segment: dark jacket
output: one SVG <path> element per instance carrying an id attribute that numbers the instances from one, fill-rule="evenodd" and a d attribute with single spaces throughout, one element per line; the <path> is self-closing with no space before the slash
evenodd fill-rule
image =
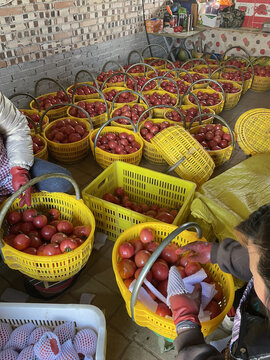
<path id="1" fill-rule="evenodd" d="M 242 300 L 242 304 L 239 308 L 239 315 L 241 316 L 240 329 L 237 341 L 233 342 L 231 348 L 231 359 L 270 359 L 270 333 L 268 320 L 258 312 L 253 311 L 253 307 L 250 302 L 254 303 L 255 294 L 251 280 L 250 285 L 246 291 L 246 296 Z M 230 239 L 226 239 L 220 244 L 214 243 L 211 252 L 211 263 L 217 263 L 224 272 L 230 273 L 241 280 L 248 281 L 253 277 L 249 269 L 249 257 L 247 249 L 243 247 L 237 241 Z M 205 343 L 204 339 L 199 327 L 198 328 L 184 329 L 183 328 L 174 342 L 175 347 L 178 352 L 177 360 L 218 360 L 225 359 L 224 355 L 220 353 L 212 346 Z M 261 307 L 263 305 L 259 302 Z"/>

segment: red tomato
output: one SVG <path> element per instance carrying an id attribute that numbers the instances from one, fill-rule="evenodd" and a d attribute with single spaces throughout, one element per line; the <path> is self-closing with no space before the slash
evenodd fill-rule
<path id="1" fill-rule="evenodd" d="M 5 236 L 4 239 L 3 239 L 6 244 L 10 246 L 13 246 L 13 241 L 16 236 L 15 234 L 9 234 Z"/>
<path id="2" fill-rule="evenodd" d="M 19 222 L 15 224 L 10 227 L 10 233 L 13 234 L 19 234 L 21 231 L 21 227 L 23 223 L 24 222 Z"/>
<path id="3" fill-rule="evenodd" d="M 122 244 L 121 244 L 118 251 L 121 258 L 130 258 L 134 255 L 135 251 L 135 250 L 132 244 L 127 242 Z"/>
<path id="4" fill-rule="evenodd" d="M 125 194 L 125 192 L 123 188 L 121 187 L 117 187 L 116 189 L 115 187 L 114 194 L 119 197 L 123 197 Z"/>
<path id="5" fill-rule="evenodd" d="M 188 264 L 189 260 L 189 259 L 188 255 L 185 255 L 181 257 L 179 261 L 179 264 L 184 267 Z"/>
<path id="6" fill-rule="evenodd" d="M 151 254 L 149 251 L 145 250 L 140 250 L 140 251 L 136 253 L 135 258 L 135 263 L 138 268 L 143 267 L 145 267 L 144 266 L 148 260 L 150 258 Z"/>
<path id="7" fill-rule="evenodd" d="M 221 309 L 218 303 L 214 300 L 213 300 L 205 307 L 204 311 L 209 311 L 210 313 L 210 319 L 212 319 L 219 315 L 221 313 Z"/>
<path id="8" fill-rule="evenodd" d="M 48 221 L 46 216 L 44 215 L 39 215 L 35 217 L 33 221 L 33 225 L 37 228 L 43 228 L 46 224 L 47 226 L 47 221 Z"/>
<path id="9" fill-rule="evenodd" d="M 174 220 L 174 218 L 170 213 L 166 212 L 161 212 L 156 216 L 156 220 L 157 219 L 163 222 L 167 223 L 172 224 Z"/>
<path id="10" fill-rule="evenodd" d="M 55 243 L 59 244 L 68 237 L 67 236 L 67 235 L 63 233 L 59 232 L 57 233 L 55 233 L 51 238 L 51 243 Z"/>
<path id="11" fill-rule="evenodd" d="M 159 281 L 167 280 L 169 272 L 168 266 L 167 266 L 163 263 L 160 261 L 156 261 L 153 265 L 151 271 L 152 269 L 153 277 Z"/>
<path id="12" fill-rule="evenodd" d="M 24 222 L 26 223 L 22 223 L 21 227 L 21 231 L 25 234 L 27 235 L 32 231 L 35 229 L 33 223 L 31 222 Z"/>
<path id="13" fill-rule="evenodd" d="M 167 298 L 167 293 L 168 283 L 168 279 L 165 280 L 160 282 L 157 288 L 160 293 L 166 298 Z"/>
<path id="14" fill-rule="evenodd" d="M 151 253 L 152 253 L 157 249 L 160 244 L 154 241 L 146 244 L 145 245 L 145 249 Z"/>
<path id="15" fill-rule="evenodd" d="M 22 252 L 27 253 L 33 255 L 37 255 L 37 249 L 33 247 L 29 247 L 27 248 Z"/>
<path id="16" fill-rule="evenodd" d="M 58 219 L 60 216 L 60 211 L 57 209 L 53 208 L 51 209 L 47 212 L 47 216 L 49 220 L 49 221 L 58 220 Z"/>
<path id="17" fill-rule="evenodd" d="M 118 270 L 120 275 L 122 279 L 126 279 L 131 278 L 134 274 L 136 270 L 136 266 L 134 262 L 132 260 L 128 259 L 122 259 L 118 264 Z"/>
<path id="18" fill-rule="evenodd" d="M 223 138 L 223 140 L 227 140 L 225 141 L 229 142 L 231 141 L 231 135 L 228 133 L 224 133 Z"/>
<path id="19" fill-rule="evenodd" d="M 136 253 L 144 248 L 143 244 L 140 240 L 139 238 L 135 238 L 133 239 L 129 242 L 133 245 L 135 253 L 136 255 Z"/>
<path id="20" fill-rule="evenodd" d="M 177 266 L 177 268 L 182 278 L 182 279 L 186 277 L 186 275 L 185 270 L 183 266 Z"/>
<path id="21" fill-rule="evenodd" d="M 67 220 L 62 220 L 62 222 L 61 220 L 57 226 L 57 230 L 60 232 L 62 232 L 68 235 L 69 234 L 71 234 L 73 230 L 73 226 L 71 222 Z"/>
<path id="22" fill-rule="evenodd" d="M 81 225 L 83 226 L 76 226 L 73 231 L 73 234 L 77 236 L 77 237 L 82 239 L 85 240 L 88 238 L 91 232 L 91 226 Z"/>
<path id="23" fill-rule="evenodd" d="M 32 208 L 33 209 L 28 209 L 23 212 L 22 217 L 23 221 L 28 222 L 33 222 L 34 218 L 36 217 L 38 213 L 37 210 Z"/>
<path id="24" fill-rule="evenodd" d="M 160 256 L 160 257 L 168 263 L 171 264 L 175 264 L 178 259 L 178 255 L 175 253 L 178 248 L 175 244 L 169 244 L 169 245 L 165 247 L 165 248 L 162 252 Z"/>
<path id="25" fill-rule="evenodd" d="M 62 253 L 67 252 L 69 252 L 77 248 L 78 246 L 77 242 L 74 239 L 68 238 L 64 239 L 60 244 L 60 249 Z"/>
<path id="26" fill-rule="evenodd" d="M 131 284 L 134 280 L 134 278 L 128 278 L 130 279 L 125 279 L 124 282 L 125 286 L 129 289 L 129 288 Z"/>
<path id="27" fill-rule="evenodd" d="M 141 230 L 140 235 L 140 239 L 142 242 L 143 243 L 148 243 L 152 241 L 154 241 L 155 235 L 154 230 L 153 230 L 149 228 L 145 228 Z"/>
<path id="28" fill-rule="evenodd" d="M 44 256 L 44 251 L 43 253 L 45 246 L 48 244 L 44 244 L 40 246 L 37 250 L 37 255 L 40 256 Z"/>
<path id="29" fill-rule="evenodd" d="M 197 262 L 188 262 L 188 263 L 185 268 L 185 272 L 187 276 L 193 275 L 194 274 L 199 271 L 200 271 L 201 267 L 201 265 Z"/>
<path id="30" fill-rule="evenodd" d="M 50 225 L 45 225 L 41 230 L 41 234 L 43 239 L 47 241 L 50 241 L 52 237 L 56 232 L 56 228 L 54 226 Z"/>
<path id="31" fill-rule="evenodd" d="M 7 220 L 10 225 L 13 225 L 21 221 L 22 217 L 22 214 L 20 212 L 16 211 L 13 211 L 7 214 Z"/>
<path id="32" fill-rule="evenodd" d="M 15 249 L 19 250 L 23 250 L 29 247 L 29 246 L 31 242 L 30 237 L 24 234 L 18 234 L 13 240 L 13 245 Z"/>
<path id="33" fill-rule="evenodd" d="M 61 254 L 61 252 L 59 246 L 60 245 L 54 244 L 49 244 L 45 245 L 42 251 L 44 257 L 45 256 L 52 256 L 56 255 Z M 38 250 L 39 252 L 39 249 Z"/>
<path id="34" fill-rule="evenodd" d="M 31 233 L 29 234 L 30 240 L 31 240 L 30 245 L 29 247 L 38 248 L 42 245 L 42 242 L 39 236 L 35 235 Z"/>
<path id="35" fill-rule="evenodd" d="M 156 314 L 162 317 L 168 316 L 172 316 L 172 315 L 171 311 L 167 305 L 163 303 L 159 303 L 156 310 Z"/>
<path id="36" fill-rule="evenodd" d="M 54 220 L 50 222 L 49 225 L 51 225 L 57 228 L 58 223 L 59 225 L 60 220 Z"/>
<path id="37" fill-rule="evenodd" d="M 150 269 L 146 276 L 146 278 L 150 283 L 152 280 L 152 272 Z M 136 278 L 134 279 L 138 279 L 138 278 L 143 268 L 138 268 L 135 273 L 134 277 Z"/>

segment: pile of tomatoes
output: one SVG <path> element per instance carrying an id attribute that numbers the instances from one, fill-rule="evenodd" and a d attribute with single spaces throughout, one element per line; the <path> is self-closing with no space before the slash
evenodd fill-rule
<path id="1" fill-rule="evenodd" d="M 6 219 L 9 225 L 7 233 L 4 237 L 4 242 L 20 251 L 33 255 L 44 256 L 52 256 L 68 252 L 73 250 L 80 246 L 89 236 L 91 231 L 91 227 L 85 225 L 75 226 L 68 220 L 61 219 L 61 215 L 59 210 L 55 208 L 49 209 L 47 213 L 40 213 L 34 208 L 24 210 L 23 212 L 16 211 L 12 211 L 7 214 Z"/>
<path id="2" fill-rule="evenodd" d="M 102 72 L 97 76 L 97 80 L 101 82 L 103 82 L 110 76 L 114 74 L 120 72 L 118 71 L 111 70 L 107 72 Z M 124 75 L 120 74 L 119 74 L 110 78 L 109 83 L 116 83 L 123 82 L 124 80 Z"/>
<path id="3" fill-rule="evenodd" d="M 168 121 L 164 121 L 160 123 L 153 123 L 152 121 L 148 120 L 144 123 L 144 124 L 140 130 L 140 133 L 143 138 L 147 141 L 150 142 L 150 141 L 156 134 L 160 132 L 166 128 L 171 127 L 169 126 L 174 126 L 174 124 L 170 124 Z"/>
<path id="4" fill-rule="evenodd" d="M 123 93 L 117 97 L 115 102 L 118 103 L 128 103 L 136 101 L 136 96 L 131 93 L 125 92 Z M 105 99 L 110 102 L 112 102 L 115 97 L 120 91 L 113 89 L 106 93 L 104 93 L 104 95 Z"/>
<path id="5" fill-rule="evenodd" d="M 85 138 L 89 135 L 89 131 L 88 131 L 85 123 L 81 121 L 73 120 L 66 118 L 67 119 L 56 120 L 52 126 L 46 132 L 46 137 L 51 141 L 64 144 L 69 143 L 73 143 L 81 140 Z"/>
<path id="6" fill-rule="evenodd" d="M 220 96 L 218 92 L 213 93 L 207 92 L 198 91 L 197 94 L 196 93 L 198 99 L 201 106 L 213 106 L 219 104 L 221 101 Z M 196 102 L 195 98 L 191 95 L 189 95 L 189 99 L 192 103 L 196 104 Z"/>
<path id="7" fill-rule="evenodd" d="M 199 68 L 194 68 L 193 71 L 201 74 L 209 74 L 209 69 L 205 66 L 206 67 L 202 67 L 198 69 Z M 212 66 L 210 70 L 211 73 L 218 69 L 218 66 Z"/>
<path id="8" fill-rule="evenodd" d="M 221 124 L 208 124 L 204 127 L 200 127 L 197 132 L 196 134 L 193 134 L 194 138 L 207 150 L 214 150 L 214 151 L 223 149 L 229 146 L 231 142 L 231 136 L 230 134 L 223 131 L 223 128 Z"/>
<path id="9" fill-rule="evenodd" d="M 40 120 L 40 115 L 38 114 L 30 114 L 26 112 L 21 110 L 21 113 L 25 115 L 26 116 L 27 116 L 32 119 L 33 122 L 37 125 L 39 124 Z M 29 121 L 28 120 L 28 125 L 30 129 L 34 129 L 34 128 L 33 124 Z M 42 125 L 43 125 L 47 122 L 46 121 L 43 117 Z"/>
<path id="10" fill-rule="evenodd" d="M 86 111 L 91 117 L 95 117 L 100 115 L 106 112 L 106 107 L 104 103 L 102 102 L 96 101 L 92 102 L 80 101 L 77 105 Z M 74 107 L 71 107 L 69 111 L 69 114 L 72 116 L 80 118 L 86 118 L 86 115 L 81 110 Z"/>
<path id="11" fill-rule="evenodd" d="M 227 72 L 222 72 L 221 77 L 226 80 L 230 80 L 240 82 L 242 82 L 242 77 L 240 71 L 225 71 Z M 250 79 L 251 77 L 251 72 L 247 71 L 245 71 L 244 70 L 243 75 L 245 81 Z"/>
<path id="12" fill-rule="evenodd" d="M 199 109 L 195 107 L 191 107 L 191 108 L 185 110 L 181 108 L 179 109 L 181 113 L 182 113 L 184 117 L 186 122 L 191 122 L 195 116 L 199 115 Z M 169 120 L 177 122 L 183 122 L 182 118 L 177 111 L 173 110 L 174 111 L 168 111 L 166 114 L 166 116 Z M 202 115 L 202 120 L 204 120 L 208 119 L 210 114 L 210 110 L 206 108 L 201 110 L 201 113 L 207 115 Z M 199 121 L 199 120 L 200 119 L 196 120 Z"/>
<path id="13" fill-rule="evenodd" d="M 145 59 L 144 61 L 145 63 L 150 65 L 154 67 L 157 67 L 165 65 L 165 61 L 161 59 L 156 59 L 150 58 L 152 59 Z"/>
<path id="14" fill-rule="evenodd" d="M 270 77 L 270 66 L 268 65 L 262 66 L 264 65 L 255 65 L 254 68 L 254 75 L 257 76 L 266 77 Z M 249 68 L 248 70 L 251 74 L 252 71 L 253 70 Z"/>
<path id="15" fill-rule="evenodd" d="M 33 145 L 33 149 L 34 155 L 38 153 L 44 149 L 45 145 L 45 144 L 44 140 L 40 137 L 34 136 L 30 136 L 32 137 Z"/>
<path id="16" fill-rule="evenodd" d="M 192 74 L 189 73 L 189 74 L 182 75 L 181 78 L 185 81 L 189 83 L 191 83 L 191 76 L 192 78 L 192 83 L 199 80 L 204 79 L 205 79 L 205 76 L 198 73 Z M 201 81 L 200 84 L 204 84 L 205 82 L 206 81 Z"/>
<path id="17" fill-rule="evenodd" d="M 59 104 L 60 105 L 56 107 L 53 109 L 57 109 L 62 107 L 61 104 L 62 103 L 70 102 L 71 98 L 71 96 L 68 97 L 70 98 L 67 98 L 64 92 L 60 90 L 59 90 L 55 96 L 50 94 L 46 96 L 42 96 L 38 98 L 37 99 L 41 109 L 44 110 L 48 109 L 50 107 L 55 104 Z M 33 106 L 35 108 L 37 108 L 37 106 L 34 101 Z"/>
<path id="18" fill-rule="evenodd" d="M 123 67 L 126 72 L 131 73 L 144 73 L 144 66 L 142 65 L 137 65 L 131 68 L 134 64 L 129 64 L 131 65 L 124 65 Z"/>
<path id="19" fill-rule="evenodd" d="M 242 90 L 235 86 L 234 87 L 233 83 L 219 81 L 218 83 L 221 85 L 225 93 L 237 93 L 241 91 Z M 221 92 L 220 86 L 219 86 L 215 83 L 211 83 L 210 86 L 216 91 Z"/>
<path id="20" fill-rule="evenodd" d="M 118 187 L 114 189 L 114 194 L 108 192 L 103 195 L 102 199 L 109 202 L 119 205 L 142 214 L 156 219 L 163 222 L 169 223 L 173 223 L 173 222 L 179 211 L 179 209 L 170 209 L 167 207 L 160 207 L 158 204 L 148 205 L 144 203 L 139 204 L 131 200 L 122 187 Z"/>
<path id="21" fill-rule="evenodd" d="M 98 92 L 94 89 L 89 87 L 90 86 L 84 85 L 75 90 L 75 94 L 78 95 L 90 95 L 96 93 Z M 75 87 L 79 85 L 80 84 L 74 84 L 68 91 L 68 93 L 72 94 Z M 93 86 L 96 87 L 95 83 Z"/>
<path id="22" fill-rule="evenodd" d="M 118 271 L 127 288 L 129 288 L 131 283 L 137 278 L 153 252 L 155 251 L 160 244 L 155 239 L 155 233 L 153 229 L 145 227 L 147 228 L 142 229 L 139 236 L 131 240 L 120 245 L 118 252 L 121 259 L 118 263 Z M 178 246 L 174 244 L 169 244 L 162 252 L 160 256 L 155 262 L 145 278 L 167 299 L 168 274 L 171 266 L 176 266 L 182 278 L 192 275 L 200 270 L 201 266 L 198 262 L 194 262 L 189 259 L 189 253 L 182 256 L 176 254 Z M 214 284 L 217 292 L 212 300 L 204 310 L 210 312 L 210 317 L 211 319 L 217 316 L 221 313 L 221 309 L 219 303 L 223 298 L 223 292 L 221 286 L 214 281 L 209 273 L 205 270 L 208 276 L 204 281 L 210 284 Z M 167 305 L 160 301 L 149 289 L 144 283 L 143 286 L 144 288 L 149 294 L 158 304 L 156 312 L 159 315 L 163 317 L 172 315 L 170 310 Z"/>
<path id="23" fill-rule="evenodd" d="M 175 76 L 173 72 L 168 73 L 168 70 L 156 70 L 156 72 L 152 71 L 154 72 L 149 72 L 147 75 L 148 78 L 154 78 L 158 76 L 166 77 L 174 79 L 175 77 Z"/>
<path id="24" fill-rule="evenodd" d="M 99 135 L 97 139 L 96 146 L 102 150 L 114 154 L 122 155 L 131 154 L 137 152 L 141 147 L 141 146 L 135 139 L 134 135 L 130 134 L 125 133 L 127 132 L 117 133 L 113 133 L 111 132 L 104 135 Z M 93 137 L 93 142 L 95 139 L 95 137 Z"/>
<path id="25" fill-rule="evenodd" d="M 154 94 L 145 94 L 144 96 L 147 101 L 148 102 L 150 107 L 158 105 L 165 105 L 165 104 L 173 106 L 176 105 L 177 100 L 176 97 L 173 97 L 171 96 L 167 93 L 163 94 L 156 92 L 152 93 Z"/>
<path id="26" fill-rule="evenodd" d="M 134 76 L 133 79 L 135 80 L 137 87 L 138 92 L 142 91 L 141 90 L 144 85 L 143 91 L 148 91 L 153 90 L 156 86 L 155 80 L 150 82 L 145 86 L 144 86 L 146 82 L 150 80 L 144 76 Z M 135 90 L 135 86 L 134 81 L 130 78 L 128 78 L 127 81 L 127 87 L 130 89 Z"/>
<path id="27" fill-rule="evenodd" d="M 125 105 L 121 108 L 117 109 L 114 111 L 112 116 L 114 117 L 119 116 L 124 116 L 130 118 L 134 124 L 137 124 L 137 122 L 140 117 L 145 110 L 144 107 L 138 104 L 134 104 L 133 106 L 127 105 Z M 123 125 L 130 125 L 130 123 L 128 120 L 124 119 L 117 119 L 116 122 Z M 148 116 L 147 113 L 142 117 L 141 121 L 145 120 L 147 117 Z"/>
<path id="28" fill-rule="evenodd" d="M 164 90 L 174 94 L 177 94 L 177 90 L 175 84 L 170 81 L 162 81 L 161 84 L 161 88 Z M 189 87 L 189 85 L 186 85 L 184 81 L 182 80 L 177 80 L 176 83 L 180 94 L 182 94 L 186 93 Z"/>

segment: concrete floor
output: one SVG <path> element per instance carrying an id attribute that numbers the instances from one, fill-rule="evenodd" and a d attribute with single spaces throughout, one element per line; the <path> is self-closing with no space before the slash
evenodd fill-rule
<path id="1" fill-rule="evenodd" d="M 96 295 L 92 303 L 100 308 L 105 313 L 107 324 L 107 360 L 135 360 L 139 359 L 148 360 L 172 360 L 175 356 L 175 351 L 161 353 L 158 338 L 155 334 L 146 328 L 140 327 L 133 323 L 127 314 L 124 302 L 120 294 L 117 286 L 112 268 L 111 257 L 114 243 L 108 240 L 104 247 L 98 251 L 93 250 L 87 265 L 74 286 L 68 291 L 51 302 L 56 303 L 60 303 L 79 304 L 81 293 L 91 293 Z M 220 115 L 233 127 L 238 117 L 244 112 L 250 109 L 262 107 L 266 108 L 270 108 L 270 92 L 261 94 L 255 93 L 250 91 L 242 97 L 239 103 L 233 110 L 224 112 Z M 89 157 L 75 165 L 66 166 L 80 186 L 81 190 L 103 171 L 95 162 L 91 154 Z M 19 272 L 11 270 L 2 263 L 0 263 L 0 295 L 7 288 L 13 288 L 18 290 L 25 291 L 23 285 L 22 276 Z M 222 166 L 216 169 L 213 176 L 215 176 L 237 164 L 246 158 L 245 154 L 242 151 L 237 145 L 230 160 Z M 160 171 L 164 171 L 166 167 L 158 167 L 150 164 L 143 160 L 141 166 Z M 35 298 L 30 298 L 29 302 L 41 302 Z"/>

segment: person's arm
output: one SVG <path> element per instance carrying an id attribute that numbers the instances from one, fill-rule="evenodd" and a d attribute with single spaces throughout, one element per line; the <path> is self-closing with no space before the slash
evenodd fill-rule
<path id="1" fill-rule="evenodd" d="M 24 115 L 13 105 L 11 101 L 7 98 L 0 92 L 0 132 L 3 136 L 5 140 L 5 145 L 11 168 L 15 167 L 19 167 L 24 169 L 29 170 L 32 165 L 34 161 L 32 140 L 30 134 L 30 130 L 26 119 Z"/>

